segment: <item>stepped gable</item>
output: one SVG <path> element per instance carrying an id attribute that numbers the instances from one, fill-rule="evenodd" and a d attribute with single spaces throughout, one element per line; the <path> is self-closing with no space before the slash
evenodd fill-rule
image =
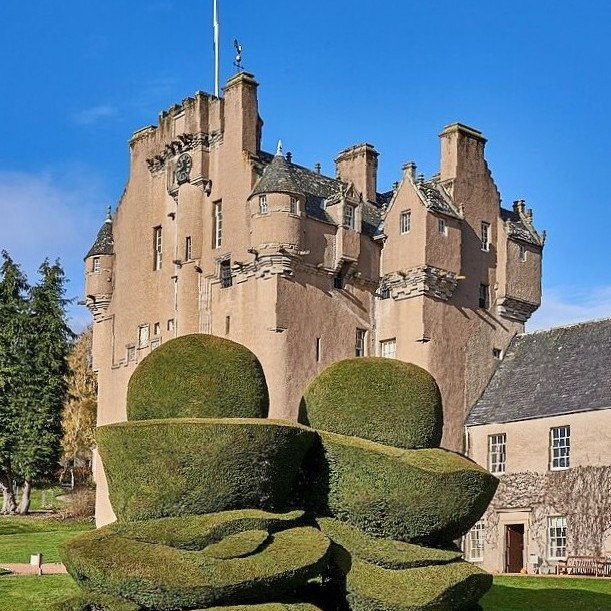
<path id="1" fill-rule="evenodd" d="M 463 217 L 451 201 L 448 195 L 445 194 L 438 183 L 437 176 L 429 180 L 418 180 L 415 184 L 427 208 L 434 212 L 440 213 L 444 215 L 459 219 Z"/>
<path id="2" fill-rule="evenodd" d="M 106 219 L 102 225 L 98 233 L 95 241 L 85 257 L 85 259 L 92 256 L 109 255 L 114 255 L 114 240 L 112 230 L 112 220 L 110 210 Z"/>
<path id="3" fill-rule="evenodd" d="M 503 361 L 493 376 L 487 388 L 471 411 L 466 421 L 467 426 L 494 423 L 502 423 L 602 409 L 611 407 L 611 379 L 608 374 L 611 369 L 611 319 L 604 319 L 520 335 L 513 340 Z"/>
<path id="4" fill-rule="evenodd" d="M 333 224 L 337 224 L 325 210 L 325 201 L 339 199 L 348 190 L 348 185 L 341 181 L 324 175 L 288 161 L 283 155 L 274 155 L 261 151 L 258 159 L 267 166 L 249 197 L 264 193 L 279 192 L 305 196 L 305 212 L 307 216 Z M 362 211 L 362 230 L 364 234 L 374 238 L 378 234 L 384 209 L 388 202 L 393 192 L 385 194 L 377 194 L 377 202 L 364 201 Z"/>
<path id="5" fill-rule="evenodd" d="M 536 232 L 532 226 L 529 227 L 527 223 L 523 219 L 518 212 L 509 210 L 501 207 L 501 217 L 503 221 L 505 221 L 508 227 L 508 233 L 509 237 L 515 240 L 519 240 L 536 246 L 543 246 L 544 239 Z"/>

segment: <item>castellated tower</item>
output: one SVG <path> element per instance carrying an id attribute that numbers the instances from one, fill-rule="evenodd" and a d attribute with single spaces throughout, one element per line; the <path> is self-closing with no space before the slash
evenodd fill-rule
<path id="1" fill-rule="evenodd" d="M 127 383 L 138 362 L 163 342 L 180 335 L 203 332 L 225 337 L 246 345 L 262 362 L 270 392 L 270 418 L 298 419 L 300 398 L 307 383 L 336 360 L 363 355 L 378 355 L 412 362 L 432 372 L 442 389 L 445 419 L 444 446 L 462 450 L 464 417 L 492 375 L 511 339 L 540 303 L 541 254 L 544 237 L 533 228 L 531 211 L 519 200 L 511 210 L 504 210 L 484 157 L 485 140 L 480 132 L 457 123 L 441 132 L 441 173 L 430 178 L 418 177 L 414 163 L 405 165 L 402 180 L 385 193 L 377 192 L 378 153 L 371 144 L 358 144 L 339 153 L 335 179 L 296 164 L 278 148 L 276 155 L 261 151 L 262 122 L 258 112 L 257 83 L 249 73 L 240 73 L 227 82 L 222 99 L 201 92 L 160 114 L 159 124 L 136 131 L 130 142 L 131 162 L 129 181 L 113 218 L 106 221 L 86 259 L 86 302 L 94 316 L 94 362 L 99 384 L 98 424 L 124 421 Z M 102 469 L 97 461 L 97 524 L 112 521 Z"/>

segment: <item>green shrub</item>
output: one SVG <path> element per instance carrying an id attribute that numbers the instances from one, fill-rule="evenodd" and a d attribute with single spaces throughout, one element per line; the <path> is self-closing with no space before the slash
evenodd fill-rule
<path id="1" fill-rule="evenodd" d="M 248 530 L 246 531 L 230 535 L 216 543 L 212 543 L 203 550 L 205 555 L 217 559 L 229 559 L 245 557 L 253 554 L 260 550 L 261 546 L 269 540 L 269 533 L 264 530 Z"/>
<path id="2" fill-rule="evenodd" d="M 317 429 L 368 439 L 380 443 L 408 449 L 438 447 L 441 440 L 443 425 L 443 416 L 440 392 L 434 378 L 422 368 L 397 360 L 373 357 L 361 358 L 342 360 L 329 367 L 308 386 L 304 394 L 302 412 L 304 422 Z"/>
<path id="3" fill-rule="evenodd" d="M 285 508 L 297 473 L 307 452 L 315 437 L 315 431 L 288 422 L 254 419 L 177 419 L 120 423 L 97 428 L 97 443 L 108 481 L 111 503 L 118 519 L 122 521 L 210 513 L 233 509 L 251 508 L 273 510 Z"/>
<path id="4" fill-rule="evenodd" d="M 82 593 L 62 600 L 53 605 L 51 611 L 138 611 L 142 608 L 135 603 L 103 594 Z"/>
<path id="5" fill-rule="evenodd" d="M 400 570 L 390 570 L 357 560 L 351 563 L 346 580 L 347 597 L 351 611 L 454 611 L 471 609 L 492 585 L 492 576 L 467 562 L 461 561 L 448 564 Z"/>
<path id="6" fill-rule="evenodd" d="M 311 604 L 305 603 L 264 603 L 266 604 L 250 605 L 237 605 L 218 607 L 212 607 L 205 610 L 206 611 L 321 611 L 319 608 Z M 195 610 L 198 611 L 205 611 L 203 610 Z"/>
<path id="7" fill-rule="evenodd" d="M 128 599 L 145 607 L 158 610 L 205 607 L 217 605 L 266 602 L 275 600 L 320 575 L 327 568 L 330 542 L 320 531 L 311 527 L 294 528 L 276 533 L 259 553 L 242 558 L 223 560 L 208 557 L 201 551 L 188 551 L 166 546 L 141 542 L 119 536 L 110 527 L 103 528 L 81 535 L 62 547 L 61 554 L 69 573 L 84 589 Z"/>
<path id="8" fill-rule="evenodd" d="M 495 492 L 498 480 L 477 464 L 462 456 L 442 449 L 402 450 L 356 438 L 328 433 L 320 433 L 321 443 L 316 443 L 309 455 L 305 468 L 306 480 L 300 493 L 304 506 L 319 515 L 333 517 L 347 522 L 373 536 L 435 545 L 444 544 L 465 534 L 484 512 Z"/>
<path id="9" fill-rule="evenodd" d="M 394 540 L 375 538 L 343 522 L 330 518 L 318 518 L 317 522 L 322 532 L 334 542 L 349 552 L 352 558 L 362 560 L 388 569 L 403 569 L 440 564 L 444 564 L 458 560 L 462 557 L 462 552 L 458 550 L 429 548 Z"/>
<path id="10" fill-rule="evenodd" d="M 227 339 L 208 335 L 197 334 L 179 337 L 164 344 L 145 357 L 135 370 L 129 382 L 127 396 L 127 420 L 136 420 L 170 418 L 234 417 L 249 418 L 263 418 L 267 415 L 269 404 L 268 392 L 263 370 L 256 356 L 245 347 Z"/>
<path id="11" fill-rule="evenodd" d="M 124 538 L 142 542 L 167 546 L 193 551 L 202 550 L 212 544 L 220 542 L 226 537 L 247 531 L 260 530 L 273 533 L 303 524 L 304 511 L 297 510 L 282 514 L 271 513 L 258 510 L 247 509 L 222 512 L 200 516 L 188 516 L 176 518 L 165 518 L 127 523 L 116 522 L 106 527 L 112 532 Z"/>

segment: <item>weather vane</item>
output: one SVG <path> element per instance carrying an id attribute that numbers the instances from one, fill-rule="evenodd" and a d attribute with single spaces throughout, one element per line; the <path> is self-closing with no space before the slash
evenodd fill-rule
<path id="1" fill-rule="evenodd" d="M 243 72 L 242 57 L 242 53 L 243 47 L 239 43 L 237 39 L 234 39 L 234 45 L 236 52 L 235 61 L 234 59 L 234 64 L 239 72 Z"/>

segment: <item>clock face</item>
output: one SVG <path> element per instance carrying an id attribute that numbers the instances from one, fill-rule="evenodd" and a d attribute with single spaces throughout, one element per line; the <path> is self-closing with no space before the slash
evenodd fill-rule
<path id="1" fill-rule="evenodd" d="M 189 181 L 190 172 L 192 167 L 192 160 L 191 156 L 187 153 L 183 153 L 178 159 L 176 165 L 176 181 L 178 185 L 180 185 Z"/>

